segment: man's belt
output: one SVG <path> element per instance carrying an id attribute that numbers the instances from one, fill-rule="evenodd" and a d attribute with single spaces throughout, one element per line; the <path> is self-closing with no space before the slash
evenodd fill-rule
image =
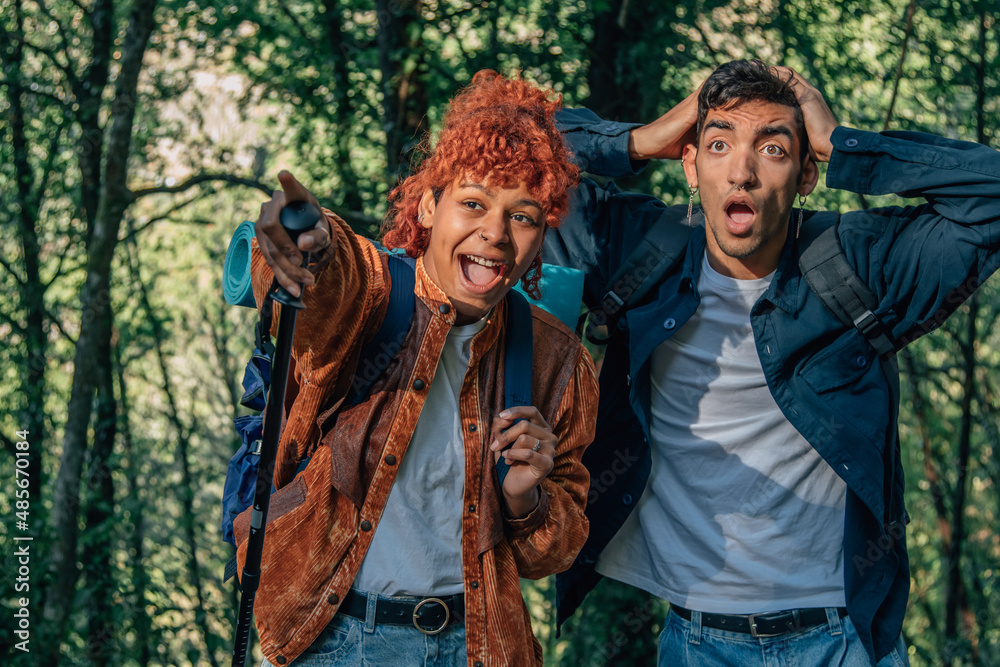
<path id="1" fill-rule="evenodd" d="M 412 625 L 425 634 L 433 635 L 442 631 L 450 624 L 464 624 L 464 594 L 458 594 L 441 598 L 434 597 L 420 598 L 397 597 L 392 599 L 378 598 L 375 607 L 375 622 L 393 625 Z M 345 597 L 343 604 L 339 607 L 339 612 L 361 620 L 366 620 L 368 601 L 367 597 L 350 590 Z"/>
<path id="2" fill-rule="evenodd" d="M 826 608 L 807 608 L 745 615 L 733 615 L 701 612 L 701 626 L 751 635 L 756 638 L 774 637 L 794 632 L 827 622 Z M 692 611 L 672 604 L 670 609 L 683 619 L 691 621 Z M 846 608 L 838 608 L 838 614 L 841 619 L 847 615 Z"/>

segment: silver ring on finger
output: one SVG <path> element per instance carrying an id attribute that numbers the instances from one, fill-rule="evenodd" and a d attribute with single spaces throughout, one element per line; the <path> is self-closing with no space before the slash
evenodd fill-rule
<path id="1" fill-rule="evenodd" d="M 536 453 L 540 451 L 541 447 L 540 439 L 536 438 L 536 444 L 533 446 L 532 451 Z"/>

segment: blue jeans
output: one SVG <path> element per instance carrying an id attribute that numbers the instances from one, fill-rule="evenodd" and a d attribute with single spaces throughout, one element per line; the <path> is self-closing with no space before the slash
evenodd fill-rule
<path id="1" fill-rule="evenodd" d="M 701 626 L 701 613 L 693 610 L 690 622 L 668 611 L 664 629 L 658 638 L 658 667 L 714 667 L 719 666 L 762 667 L 871 667 L 868 655 L 849 617 L 839 618 L 835 609 L 830 609 L 826 623 L 781 636 L 769 638 L 754 638 L 750 635 Z M 878 661 L 877 667 L 908 667 L 908 656 L 901 636 L 893 651 Z"/>
<path id="2" fill-rule="evenodd" d="M 410 625 L 375 624 L 374 619 L 374 597 L 369 599 L 368 621 L 338 613 L 312 644 L 287 667 L 360 667 L 466 667 L 465 624 L 449 625 L 437 635 L 426 635 Z M 261 667 L 276 667 L 265 658 Z"/>

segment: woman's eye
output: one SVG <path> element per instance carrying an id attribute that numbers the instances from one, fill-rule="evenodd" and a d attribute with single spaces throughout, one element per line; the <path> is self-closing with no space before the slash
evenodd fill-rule
<path id="1" fill-rule="evenodd" d="M 780 147 L 772 144 L 765 146 L 764 151 L 766 155 L 773 156 L 780 156 L 784 155 L 784 150 Z"/>
<path id="2" fill-rule="evenodd" d="M 527 215 L 518 213 L 511 216 L 512 220 L 520 223 L 529 225 L 534 226 L 538 223 L 531 217 Z"/>
<path id="3" fill-rule="evenodd" d="M 473 200 L 468 200 L 463 202 L 463 205 L 471 210 L 482 209 L 482 205 L 478 202 Z"/>

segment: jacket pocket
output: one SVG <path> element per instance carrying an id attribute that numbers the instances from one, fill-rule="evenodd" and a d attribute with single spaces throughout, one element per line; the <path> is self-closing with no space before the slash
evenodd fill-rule
<path id="1" fill-rule="evenodd" d="M 800 376 L 805 382 L 831 409 L 837 423 L 855 428 L 875 443 L 882 443 L 893 412 L 888 384 L 876 352 L 858 330 L 852 330 L 844 335 L 837 341 L 819 353 L 803 366 Z"/>
<path id="2" fill-rule="evenodd" d="M 306 501 L 308 488 L 304 475 L 299 475 L 289 484 L 279 490 L 272 492 L 269 502 L 268 514 L 266 524 L 267 526 L 298 507 Z M 250 519 L 253 509 L 252 504 L 233 520 L 233 531 L 237 546 L 249 537 Z"/>

